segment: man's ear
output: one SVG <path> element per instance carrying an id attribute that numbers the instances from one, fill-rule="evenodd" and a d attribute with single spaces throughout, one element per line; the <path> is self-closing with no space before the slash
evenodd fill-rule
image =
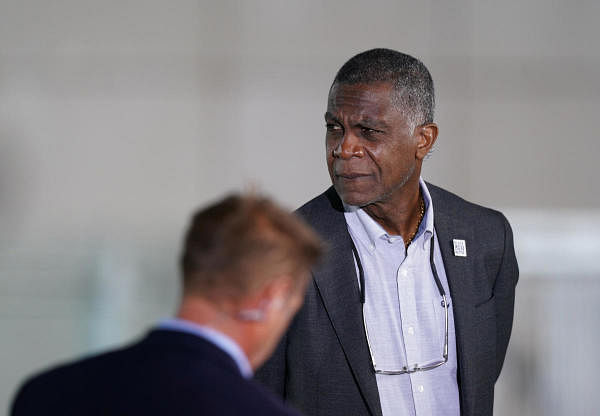
<path id="1" fill-rule="evenodd" d="M 240 306 L 238 316 L 242 319 L 247 320 L 262 321 L 270 311 L 280 309 L 288 298 L 290 293 L 293 289 L 293 283 L 292 279 L 286 276 L 282 276 L 268 282 L 252 296 L 245 299 Z"/>
<path id="2" fill-rule="evenodd" d="M 279 309 L 290 295 L 294 288 L 294 282 L 292 278 L 288 276 L 280 276 L 266 284 L 260 291 L 261 303 L 268 309 Z"/>
<path id="3" fill-rule="evenodd" d="M 419 160 L 423 160 L 431 150 L 438 136 L 438 128 L 437 124 L 433 123 L 428 123 L 421 126 L 416 127 L 415 133 L 418 138 L 417 151 L 416 156 Z"/>

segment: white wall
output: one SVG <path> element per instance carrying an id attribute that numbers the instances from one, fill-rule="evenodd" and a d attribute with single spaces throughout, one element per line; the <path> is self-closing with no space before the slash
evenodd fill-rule
<path id="1" fill-rule="evenodd" d="M 323 190 L 329 183 L 325 168 L 323 115 L 327 90 L 336 70 L 353 54 L 372 47 L 389 47 L 417 55 L 428 65 L 436 82 L 441 139 L 425 170 L 425 177 L 474 201 L 505 210 L 513 222 L 519 258 L 523 268 L 514 335 L 497 396 L 497 414 L 563 414 L 562 409 L 591 409 L 600 404 L 589 388 L 599 384 L 598 375 L 582 370 L 580 353 L 600 337 L 593 324 L 590 293 L 598 293 L 599 269 L 578 267 L 600 254 L 600 249 L 588 226 L 600 211 L 600 195 L 594 182 L 600 153 L 594 121 L 600 109 L 600 50 L 596 45 L 600 4 L 592 1 L 367 1 L 219 1 L 0 1 L 0 334 L 0 408 L 4 408 L 24 375 L 55 362 L 128 340 L 159 318 L 171 313 L 178 299 L 176 261 L 181 233 L 192 209 L 225 193 L 254 183 L 292 208 Z M 553 228 L 561 231 L 540 253 L 539 245 Z M 585 256 L 559 256 L 566 247 Z M 560 272 L 546 273 L 560 259 Z M 543 339 L 556 333 L 551 347 Z"/>

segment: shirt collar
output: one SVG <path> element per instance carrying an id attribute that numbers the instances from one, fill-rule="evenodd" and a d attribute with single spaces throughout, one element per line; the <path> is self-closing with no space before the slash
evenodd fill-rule
<path id="1" fill-rule="evenodd" d="M 238 367 L 243 377 L 250 378 L 254 375 L 250 364 L 246 356 L 239 345 L 230 337 L 212 328 L 194 323 L 190 321 L 178 318 L 164 319 L 158 324 L 158 328 L 183 332 L 195 335 L 204 339 L 212 343 L 228 354 L 234 361 Z"/>
<path id="2" fill-rule="evenodd" d="M 424 180 L 420 177 L 420 186 L 423 197 L 425 204 L 425 212 L 423 220 L 419 228 L 416 238 L 423 232 L 424 236 L 423 242 L 424 246 L 428 243 L 429 239 L 434 233 L 434 212 L 432 199 L 426 184 Z"/>
<path id="3" fill-rule="evenodd" d="M 346 220 L 352 234 L 368 247 L 370 251 L 375 250 L 377 242 L 388 235 L 386 231 L 372 218 L 361 208 L 355 206 L 344 204 L 345 214 Z M 419 182 L 425 205 L 424 217 L 414 238 L 415 242 L 422 235 L 424 235 L 423 244 L 428 242 L 434 231 L 434 216 L 432 200 L 425 181 L 420 176 Z"/>

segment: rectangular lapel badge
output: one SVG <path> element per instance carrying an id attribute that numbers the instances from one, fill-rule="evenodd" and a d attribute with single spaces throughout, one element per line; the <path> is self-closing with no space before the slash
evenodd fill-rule
<path id="1" fill-rule="evenodd" d="M 467 255 L 466 248 L 466 244 L 465 240 L 457 239 L 453 239 L 454 255 L 457 256 L 462 257 L 466 257 Z"/>

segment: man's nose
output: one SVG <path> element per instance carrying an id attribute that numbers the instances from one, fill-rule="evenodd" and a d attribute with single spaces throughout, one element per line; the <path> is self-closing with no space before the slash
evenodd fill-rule
<path id="1" fill-rule="evenodd" d="M 352 132 L 346 132 L 336 147 L 333 152 L 333 156 L 338 158 L 345 159 L 349 159 L 353 157 L 364 157 L 364 149 L 360 143 L 359 138 L 355 136 Z"/>

